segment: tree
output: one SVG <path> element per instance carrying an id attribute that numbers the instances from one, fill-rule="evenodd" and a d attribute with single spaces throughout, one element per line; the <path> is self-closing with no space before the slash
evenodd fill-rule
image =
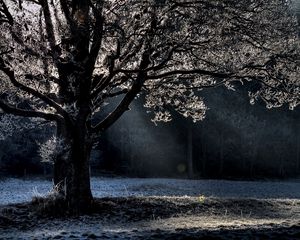
<path id="1" fill-rule="evenodd" d="M 42 119 L 57 123 L 60 150 L 55 162 L 55 183 L 60 185 L 70 208 L 75 212 L 86 211 L 92 202 L 89 171 L 89 156 L 94 142 L 129 109 L 129 104 L 141 94 L 145 95 L 145 106 L 154 112 L 154 122 L 171 120 L 172 109 L 195 121 L 203 120 L 207 109 L 200 95 L 202 89 L 225 85 L 231 90 L 236 82 L 253 81 L 253 90 L 250 94 L 251 102 L 260 99 L 266 102 L 267 107 L 279 107 L 286 103 L 293 109 L 299 104 L 299 39 L 297 33 L 296 19 L 290 12 L 288 2 L 279 0 L 266 1 L 202 0 L 147 0 L 143 1 L 125 0 L 29 0 L 25 1 L 1 0 L 1 56 L 0 63 L 1 91 L 0 108 L 6 113 L 36 119 Z M 109 114 L 103 116 L 104 106 L 117 96 L 122 99 Z"/>

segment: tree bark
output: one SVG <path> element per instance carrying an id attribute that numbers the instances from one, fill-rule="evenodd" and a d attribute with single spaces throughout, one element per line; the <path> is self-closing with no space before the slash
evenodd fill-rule
<path id="1" fill-rule="evenodd" d="M 220 146 L 219 159 L 220 163 L 219 168 L 219 174 L 222 178 L 224 171 L 224 135 L 223 131 L 221 131 L 220 136 Z"/>
<path id="2" fill-rule="evenodd" d="M 91 142 L 87 135 L 83 135 L 84 130 L 80 129 L 75 129 L 74 133 L 73 140 L 71 147 L 70 162 L 71 167 L 67 169 L 69 169 L 68 177 L 66 183 L 66 199 L 68 204 L 75 213 L 87 212 L 90 208 L 93 199 L 90 186 L 90 177 L 89 164 L 91 148 Z"/>
<path id="3" fill-rule="evenodd" d="M 202 169 L 201 176 L 204 177 L 206 176 L 206 146 L 204 130 L 205 128 L 204 124 L 202 121 L 201 128 L 201 147 L 202 153 L 201 157 L 202 157 L 201 161 L 202 165 Z"/>
<path id="4" fill-rule="evenodd" d="M 188 129 L 187 146 L 187 156 L 188 174 L 188 178 L 192 179 L 194 176 L 193 159 L 193 141 L 192 124 L 193 124 L 192 122 L 188 122 Z"/>
<path id="5" fill-rule="evenodd" d="M 91 204 L 93 199 L 90 186 L 90 173 L 89 166 L 90 155 L 92 147 L 91 140 L 84 126 L 79 127 L 79 125 L 73 128 L 71 134 L 64 125 L 58 125 L 57 132 L 58 136 L 62 137 L 64 142 L 64 149 L 62 153 L 57 155 L 54 164 L 54 180 L 55 188 L 64 199 L 67 205 L 67 210 L 69 213 L 76 214 L 86 213 L 90 210 Z"/>
<path id="6" fill-rule="evenodd" d="M 298 174 L 300 171 L 300 129 L 299 131 L 300 127 L 300 125 L 299 122 L 296 126 L 297 130 L 298 129 L 296 133 L 296 170 Z M 300 12 L 299 15 L 300 16 Z M 300 17 L 298 18 L 300 19 Z"/>

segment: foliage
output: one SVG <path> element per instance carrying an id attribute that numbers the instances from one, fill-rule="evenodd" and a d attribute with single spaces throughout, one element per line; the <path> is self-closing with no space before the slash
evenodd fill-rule
<path id="1" fill-rule="evenodd" d="M 53 163 L 58 155 L 63 153 L 64 148 L 64 144 L 62 139 L 60 139 L 56 136 L 52 136 L 43 143 L 37 142 L 37 143 L 39 147 L 39 154 L 42 160 L 42 162 L 51 163 Z"/>
<path id="2" fill-rule="evenodd" d="M 3 35 L 1 61 L 2 82 L 1 87 L 1 108 L 5 111 L 20 115 L 45 118 L 49 120 L 76 119 L 80 111 L 81 85 L 78 75 L 84 76 L 83 84 L 88 86 L 87 93 L 91 111 L 89 119 L 96 115 L 113 96 L 120 95 L 125 96 L 117 109 L 105 120 L 91 127 L 91 132 L 102 130 L 111 125 L 128 106 L 135 96 L 140 92 L 146 93 L 146 107 L 153 109 L 156 114 L 153 121 L 171 121 L 171 107 L 186 117 L 190 117 L 195 121 L 202 120 L 205 115 L 206 108 L 202 98 L 194 93 L 199 90 L 223 84 L 229 88 L 234 88 L 233 81 L 255 81 L 260 84 L 257 91 L 249 93 L 252 102 L 261 98 L 267 103 L 267 107 L 278 107 L 287 102 L 292 110 L 299 104 L 299 41 L 296 31 L 296 20 L 289 11 L 288 5 L 279 0 L 265 1 L 229 1 L 153 1 L 91 1 L 86 7 L 90 12 L 82 12 L 81 6 L 72 7 L 69 1 L 24 1 L 21 7 L 13 1 L 3 1 L 11 12 L 1 26 Z M 16 104 L 25 101 L 29 106 L 24 110 L 15 111 Z M 85 45 L 81 53 L 78 53 L 80 44 Z"/>

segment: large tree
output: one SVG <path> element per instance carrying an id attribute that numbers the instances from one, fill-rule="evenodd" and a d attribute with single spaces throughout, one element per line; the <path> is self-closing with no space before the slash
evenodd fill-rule
<path id="1" fill-rule="evenodd" d="M 145 106 L 154 112 L 153 121 L 170 121 L 172 112 L 176 111 L 196 121 L 204 119 L 206 107 L 200 95 L 202 89 L 224 85 L 230 89 L 234 88 L 235 83 L 253 82 L 253 91 L 249 93 L 252 102 L 260 99 L 266 102 L 267 107 L 278 107 L 287 103 L 293 110 L 299 103 L 299 42 L 296 19 L 291 13 L 289 2 L 281 0 L 239 0 L 64 0 L 0 0 L 1 42 L 0 75 L 1 79 L 0 92 L 0 108 L 6 113 L 36 119 L 43 119 L 57 123 L 59 143 L 57 150 L 59 154 L 55 160 L 54 180 L 71 208 L 76 212 L 86 210 L 92 201 L 89 170 L 89 156 L 94 142 L 129 109 L 130 103 L 140 95 L 144 94 Z M 104 115 L 107 103 L 115 103 L 112 99 L 118 96 L 120 101 L 109 114 Z"/>

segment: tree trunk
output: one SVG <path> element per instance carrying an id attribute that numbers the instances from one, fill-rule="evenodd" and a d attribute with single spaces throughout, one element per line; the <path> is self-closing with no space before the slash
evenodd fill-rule
<path id="1" fill-rule="evenodd" d="M 202 166 L 202 171 L 201 176 L 204 177 L 206 176 L 206 148 L 205 136 L 204 131 L 205 127 L 203 122 L 202 121 L 201 134 L 201 143 L 202 157 L 201 155 L 202 159 L 201 158 Z"/>
<path id="2" fill-rule="evenodd" d="M 66 199 L 69 206 L 75 213 L 79 213 L 88 211 L 91 205 L 92 201 L 92 195 L 90 185 L 90 177 L 89 164 L 91 148 L 91 142 L 86 136 L 84 137 L 81 135 L 83 131 L 80 129 L 75 130 L 73 141 L 71 146 L 70 163 L 70 167 L 68 168 L 69 174 L 66 183 Z"/>
<path id="3" fill-rule="evenodd" d="M 219 159 L 220 163 L 219 168 L 219 176 L 221 176 L 222 178 L 224 171 L 224 134 L 225 133 L 221 132 L 220 137 L 220 146 Z"/>
<path id="4" fill-rule="evenodd" d="M 296 124 L 296 129 L 298 129 L 296 133 L 296 171 L 298 175 L 300 171 L 300 129 L 299 131 L 300 127 L 300 124 L 298 124 L 297 126 Z"/>
<path id="5" fill-rule="evenodd" d="M 87 133 L 85 123 L 83 126 L 77 123 L 77 126 L 69 130 L 63 125 L 58 125 L 57 132 L 59 137 L 63 138 L 64 150 L 59 154 L 58 154 L 54 164 L 54 180 L 55 188 L 64 198 L 67 204 L 67 211 L 74 214 L 84 213 L 89 211 L 93 199 L 90 186 L 90 174 L 89 165 L 90 155 L 92 147 L 91 140 Z"/>
<path id="6" fill-rule="evenodd" d="M 188 176 L 191 180 L 194 176 L 193 161 L 193 140 L 192 127 L 192 123 L 188 123 L 188 131 L 187 148 L 187 154 L 188 172 Z"/>
<path id="7" fill-rule="evenodd" d="M 256 144 L 258 143 L 254 143 L 252 152 L 250 160 L 250 165 L 249 169 L 250 177 L 253 177 L 251 178 L 255 177 L 254 166 L 254 165 L 257 161 L 257 157 L 258 153 L 257 154 L 258 148 Z"/>

